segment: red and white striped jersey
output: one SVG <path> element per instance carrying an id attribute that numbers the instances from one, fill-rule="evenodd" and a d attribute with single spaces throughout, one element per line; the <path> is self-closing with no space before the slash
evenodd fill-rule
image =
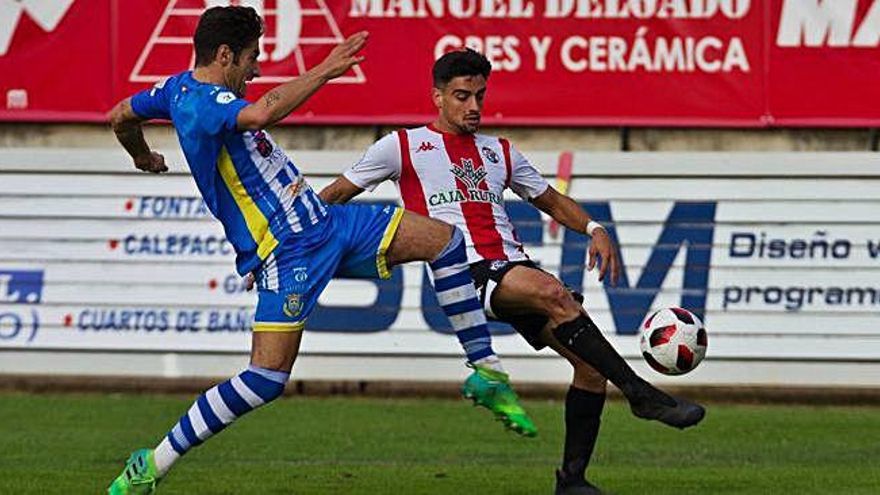
<path id="1" fill-rule="evenodd" d="M 459 227 L 464 232 L 470 264 L 484 259 L 517 261 L 527 259 L 503 204 L 503 191 L 508 187 L 525 200 L 529 200 L 545 192 L 549 184 L 522 154 L 512 147 L 506 139 L 479 134 L 471 135 L 458 135 L 443 133 L 430 125 L 414 129 L 402 130 L 385 136 L 369 148 L 361 160 L 344 173 L 345 177 L 357 186 L 371 191 L 384 180 L 392 180 L 396 183 L 406 209 L 441 220 Z"/>

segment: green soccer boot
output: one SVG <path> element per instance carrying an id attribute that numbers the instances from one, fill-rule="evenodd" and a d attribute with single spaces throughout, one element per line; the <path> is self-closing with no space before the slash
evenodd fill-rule
<path id="1" fill-rule="evenodd" d="M 473 401 L 475 405 L 479 405 L 488 409 L 509 429 L 521 435 L 528 437 L 533 437 L 537 435 L 537 429 L 533 422 L 526 412 L 519 403 L 518 397 L 509 384 L 508 374 L 468 363 L 468 367 L 474 369 L 473 373 L 467 378 L 462 387 L 461 392 L 464 397 Z"/>
<path id="2" fill-rule="evenodd" d="M 147 495 L 155 493 L 156 486 L 159 481 L 152 449 L 140 449 L 133 452 L 128 459 L 124 469 L 120 475 L 116 478 L 108 488 L 108 495 Z"/>

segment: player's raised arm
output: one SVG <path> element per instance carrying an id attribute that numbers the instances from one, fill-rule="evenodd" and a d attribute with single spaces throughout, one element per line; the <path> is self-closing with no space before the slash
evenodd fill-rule
<path id="1" fill-rule="evenodd" d="M 144 137 L 141 123 L 145 120 L 132 110 L 131 98 L 126 98 L 118 103 L 111 111 L 109 117 L 110 123 L 118 141 L 133 159 L 135 167 L 141 170 L 153 173 L 160 173 L 168 170 L 162 155 L 151 150 Z"/>
<path id="2" fill-rule="evenodd" d="M 366 43 L 368 36 L 366 30 L 351 36 L 335 47 L 321 63 L 304 74 L 269 91 L 257 101 L 241 110 L 236 120 L 239 130 L 260 130 L 283 119 L 303 103 L 316 91 L 327 82 L 344 74 L 355 65 L 363 61 L 364 57 L 358 54 Z"/>
<path id="3" fill-rule="evenodd" d="M 569 197 L 561 194 L 552 187 L 548 187 L 545 192 L 531 200 L 535 206 L 549 215 L 561 224 L 572 230 L 590 235 L 593 239 L 590 244 L 588 269 L 592 270 L 596 266 L 597 256 L 600 260 L 599 280 L 602 281 L 610 269 L 612 284 L 616 285 L 619 275 L 619 262 L 616 248 L 610 237 L 601 225 L 593 221 L 589 215 L 579 204 Z"/>

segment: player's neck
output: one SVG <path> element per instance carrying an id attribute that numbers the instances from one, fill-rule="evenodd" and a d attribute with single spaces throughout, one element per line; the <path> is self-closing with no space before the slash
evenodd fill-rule
<path id="1" fill-rule="evenodd" d="M 195 67 L 192 73 L 194 79 L 197 81 L 208 84 L 225 85 L 225 79 L 222 70 L 217 70 L 217 68 L 210 66 Z"/>
<path id="2" fill-rule="evenodd" d="M 456 126 L 454 126 L 447 121 L 442 118 L 438 118 L 430 124 L 430 127 L 437 131 L 445 134 L 449 134 L 459 136 L 467 136 L 472 134 L 462 130 Z"/>

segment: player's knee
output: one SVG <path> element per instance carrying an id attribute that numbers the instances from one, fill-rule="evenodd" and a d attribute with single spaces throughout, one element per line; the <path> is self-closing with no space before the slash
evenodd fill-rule
<path id="1" fill-rule="evenodd" d="M 429 262 L 433 269 L 443 268 L 452 265 L 466 262 L 467 256 L 463 233 L 456 227 L 452 227 L 451 235 L 448 241 L 442 249 Z"/>
<path id="2" fill-rule="evenodd" d="M 250 365 L 247 370 L 239 375 L 242 384 L 265 403 L 271 402 L 282 395 L 290 376 L 290 372 L 258 367 L 259 366 Z"/>
<path id="3" fill-rule="evenodd" d="M 546 283 L 537 289 L 538 297 L 549 317 L 558 321 L 566 321 L 575 318 L 579 313 L 578 306 L 567 289 L 561 285 L 556 283 Z"/>

